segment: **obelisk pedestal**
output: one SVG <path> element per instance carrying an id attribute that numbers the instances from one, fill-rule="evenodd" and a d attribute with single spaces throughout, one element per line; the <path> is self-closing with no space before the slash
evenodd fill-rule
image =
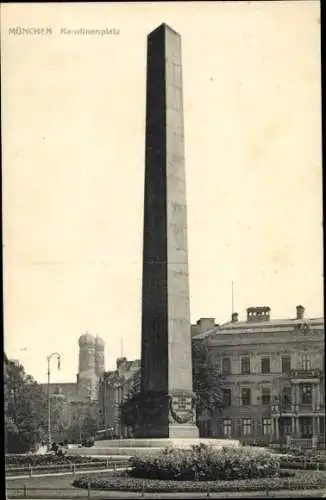
<path id="1" fill-rule="evenodd" d="M 199 436 L 195 423 L 194 396 L 192 390 L 192 363 L 189 300 L 186 191 L 185 180 L 183 106 L 181 52 L 181 36 L 163 23 L 148 36 L 147 69 L 145 196 L 144 207 L 143 275 L 142 296 L 142 334 L 141 387 L 142 399 L 138 437 L 149 438 L 191 438 Z"/>

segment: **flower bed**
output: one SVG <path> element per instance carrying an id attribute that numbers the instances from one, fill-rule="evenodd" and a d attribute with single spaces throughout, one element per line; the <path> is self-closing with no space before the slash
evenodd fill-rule
<path id="1" fill-rule="evenodd" d="M 308 457 L 302 456 L 281 456 L 280 459 L 280 464 L 281 468 L 292 469 L 296 469 L 305 470 L 303 469 L 312 470 L 326 470 L 326 464 L 325 457 L 315 456 Z"/>
<path id="2" fill-rule="evenodd" d="M 5 459 L 6 466 L 19 467 L 55 465 L 75 464 L 101 462 L 105 461 L 105 457 L 101 458 L 86 456 L 71 455 L 71 456 L 66 455 L 64 456 L 58 456 L 50 454 L 44 455 L 16 455 L 6 456 Z"/>
<path id="3" fill-rule="evenodd" d="M 155 479 L 180 481 L 191 480 L 207 481 L 212 480 L 251 479 L 265 477 L 271 477 L 277 474 L 280 468 L 279 458 L 267 452 L 251 448 L 229 448 L 215 449 L 209 446 L 202 444 L 198 446 L 194 446 L 191 450 L 173 448 L 162 450 L 156 457 L 151 455 L 131 458 L 129 462 L 129 468 L 128 473 L 132 478 Z"/>
<path id="4" fill-rule="evenodd" d="M 326 472 L 313 472 L 301 471 L 290 477 L 285 477 L 275 476 L 271 478 L 246 479 L 223 481 L 208 481 L 204 482 L 198 481 L 179 481 L 140 479 L 123 476 L 103 474 L 96 477 L 81 477 L 73 481 L 72 485 L 79 488 L 87 488 L 89 484 L 91 489 L 102 490 L 128 491 L 165 492 L 197 492 L 208 491 L 212 492 L 247 491 L 262 491 L 293 490 L 322 489 L 326 487 Z"/>

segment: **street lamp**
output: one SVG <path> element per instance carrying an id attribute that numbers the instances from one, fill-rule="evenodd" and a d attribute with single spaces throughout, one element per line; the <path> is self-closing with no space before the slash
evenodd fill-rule
<path id="1" fill-rule="evenodd" d="M 59 353 L 55 352 L 54 352 L 48 356 L 47 357 L 48 369 L 47 373 L 48 377 L 48 451 L 50 451 L 51 447 L 51 403 L 50 384 L 50 362 L 53 356 L 57 356 L 57 367 L 59 371 L 60 369 L 60 363 L 61 357 Z"/>

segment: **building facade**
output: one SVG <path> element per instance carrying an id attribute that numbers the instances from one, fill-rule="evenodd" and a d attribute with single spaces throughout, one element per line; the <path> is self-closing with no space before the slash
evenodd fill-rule
<path id="1" fill-rule="evenodd" d="M 231 322 L 216 326 L 213 318 L 205 318 L 192 327 L 192 337 L 194 342 L 206 342 L 217 373 L 222 375 L 223 383 L 224 407 L 218 410 L 212 415 L 200 415 L 200 432 L 201 436 L 232 437 L 247 441 L 259 440 L 280 442 L 293 438 L 314 438 L 324 442 L 325 430 L 325 382 L 324 359 L 324 318 L 306 318 L 304 306 L 297 306 L 295 316 L 291 319 L 272 319 L 270 307 L 252 307 L 247 309 L 247 319 L 240 321 L 237 313 L 233 313 Z"/>
<path id="2" fill-rule="evenodd" d="M 120 409 L 122 402 L 126 400 L 131 393 L 139 388 L 140 360 L 129 361 L 124 357 L 117 359 L 116 366 L 116 370 L 106 372 L 100 377 L 99 386 L 99 414 L 100 426 L 103 433 L 103 437 L 108 438 L 121 438 L 130 436 L 130 430 L 122 426 L 120 416 Z"/>

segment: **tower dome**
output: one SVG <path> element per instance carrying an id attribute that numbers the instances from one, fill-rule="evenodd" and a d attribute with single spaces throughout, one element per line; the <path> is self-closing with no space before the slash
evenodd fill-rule
<path id="1" fill-rule="evenodd" d="M 93 335 L 92 335 L 87 332 L 86 333 L 81 335 L 79 339 L 79 346 L 81 347 L 87 345 L 93 345 L 95 344 L 95 340 Z"/>
<path id="2" fill-rule="evenodd" d="M 95 339 L 95 343 L 97 347 L 101 347 L 103 348 L 105 347 L 105 343 L 103 339 L 98 335 L 96 335 Z"/>

